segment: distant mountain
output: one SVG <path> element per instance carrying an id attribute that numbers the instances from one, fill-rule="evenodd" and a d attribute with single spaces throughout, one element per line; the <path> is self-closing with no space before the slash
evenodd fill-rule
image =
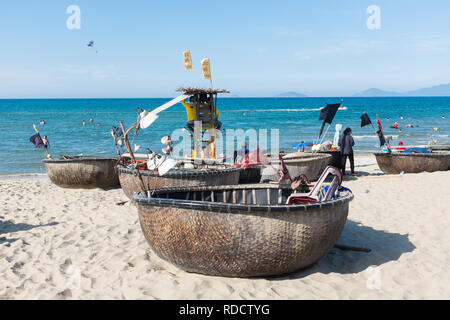
<path id="1" fill-rule="evenodd" d="M 396 92 L 386 91 L 375 88 L 372 88 L 356 94 L 355 93 L 354 97 L 385 97 L 400 96 L 403 94 Z"/>
<path id="2" fill-rule="evenodd" d="M 408 96 L 450 96 L 450 84 L 441 84 L 443 85 L 432 86 L 434 87 L 423 88 L 411 91 L 400 93 L 401 92 L 386 91 L 375 88 L 372 88 L 356 94 L 355 93 L 354 97 L 386 97 L 403 96 L 407 97 Z"/>
<path id="3" fill-rule="evenodd" d="M 450 96 L 450 84 L 443 84 L 441 85 L 419 89 L 418 90 L 410 91 L 404 94 L 404 95 L 413 96 Z"/>
<path id="4" fill-rule="evenodd" d="M 290 91 L 289 92 L 285 92 L 278 95 L 276 96 L 279 97 L 307 97 L 307 96 L 301 93 Z"/>

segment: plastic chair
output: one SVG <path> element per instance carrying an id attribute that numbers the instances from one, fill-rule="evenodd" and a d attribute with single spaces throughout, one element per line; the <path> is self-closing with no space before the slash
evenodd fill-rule
<path id="1" fill-rule="evenodd" d="M 341 170 L 335 167 L 327 166 L 316 183 L 312 189 L 309 193 L 299 193 L 295 192 L 290 195 L 287 200 L 285 204 L 293 204 L 314 202 L 323 201 L 327 201 L 331 199 L 337 191 L 343 180 L 343 176 Z M 335 175 L 326 193 L 322 197 L 320 194 L 321 187 L 325 180 L 329 174 Z"/>

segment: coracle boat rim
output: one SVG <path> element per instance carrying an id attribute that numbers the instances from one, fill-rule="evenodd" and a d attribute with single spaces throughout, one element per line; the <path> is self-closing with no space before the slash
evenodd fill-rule
<path id="1" fill-rule="evenodd" d="M 328 201 L 299 204 L 264 204 L 260 205 L 254 204 L 246 204 L 219 202 L 214 202 L 194 200 L 190 200 L 150 197 L 144 196 L 137 192 L 132 195 L 131 199 L 139 204 L 151 206 L 168 207 L 173 207 L 186 209 L 210 211 L 223 212 L 275 212 L 306 211 L 319 208 L 331 207 L 340 204 L 350 201 L 354 198 L 353 193 L 348 191 L 342 191 L 340 197 Z M 257 185 L 237 185 L 207 187 L 175 188 L 169 188 L 153 190 L 153 193 L 183 192 L 188 191 L 193 192 L 198 191 L 221 190 L 232 190 L 259 189 L 278 188 L 278 185 L 268 184 L 259 184 Z"/>
<path id="2" fill-rule="evenodd" d="M 185 176 L 191 176 L 208 175 L 235 172 L 242 170 L 241 168 L 236 168 L 230 166 L 230 168 L 218 169 L 206 168 L 208 169 L 172 169 L 164 175 L 164 177 Z M 118 165 L 118 172 L 120 173 L 135 174 L 135 169 L 127 168 L 121 165 Z M 159 174 L 155 171 L 147 170 L 139 170 L 141 175 L 148 176 L 155 176 Z"/>
<path id="3" fill-rule="evenodd" d="M 82 162 L 89 161 L 97 161 L 114 160 L 118 161 L 118 159 L 117 158 L 109 157 L 111 158 L 104 157 L 106 158 L 97 158 L 83 157 L 79 157 L 81 158 L 63 159 L 42 159 L 41 161 L 44 163 L 60 163 L 71 162 L 84 161 Z"/>
<path id="4" fill-rule="evenodd" d="M 294 163 L 306 163 L 311 161 L 328 159 L 332 157 L 330 154 L 322 153 L 320 155 L 302 156 L 285 159 L 283 157 L 283 161 L 285 164 Z M 272 163 L 280 163 L 280 159 L 273 159 L 269 161 Z"/>
<path id="5" fill-rule="evenodd" d="M 394 152 L 390 153 L 384 152 L 375 152 L 374 155 L 377 156 L 399 156 L 406 157 L 410 156 L 419 157 L 443 157 L 450 156 L 450 152 L 442 152 L 438 151 L 440 152 L 422 153 L 408 153 Z"/>

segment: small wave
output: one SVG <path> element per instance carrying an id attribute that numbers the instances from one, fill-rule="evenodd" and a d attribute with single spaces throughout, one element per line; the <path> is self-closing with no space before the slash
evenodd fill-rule
<path id="1" fill-rule="evenodd" d="M 355 139 L 362 139 L 360 140 L 367 139 L 378 139 L 378 136 L 374 134 L 375 135 L 353 135 L 351 136 Z M 398 138 L 398 135 L 392 135 L 392 138 Z M 385 135 L 387 137 L 391 135 Z"/>
<path id="2" fill-rule="evenodd" d="M 319 111 L 322 109 L 318 108 L 310 109 L 303 108 L 301 109 L 275 109 L 257 110 L 253 110 L 251 111 L 264 112 L 302 112 L 315 111 Z M 246 111 L 248 111 L 247 109 Z"/>
<path id="3" fill-rule="evenodd" d="M 317 111 L 321 110 L 319 108 L 315 109 L 251 109 L 233 110 L 228 110 L 224 108 L 224 111 L 230 112 L 294 112 L 313 111 Z"/>
<path id="4" fill-rule="evenodd" d="M 255 109 L 235 110 L 226 110 L 225 108 L 223 109 L 227 111 L 242 112 L 290 112 L 306 112 L 319 111 L 323 109 L 324 108 L 299 108 L 301 109 L 295 108 L 297 109 L 292 108 L 286 109 L 288 108 L 280 109 Z M 345 107 L 340 107 L 339 110 L 346 110 L 349 108 Z"/>
<path id="5" fill-rule="evenodd" d="M 352 135 L 353 138 L 356 139 L 377 139 L 379 138 L 375 135 L 359 135 L 361 136 L 356 135 Z"/>

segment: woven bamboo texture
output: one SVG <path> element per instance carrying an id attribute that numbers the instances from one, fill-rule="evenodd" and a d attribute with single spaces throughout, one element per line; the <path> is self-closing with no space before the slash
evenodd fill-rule
<path id="1" fill-rule="evenodd" d="M 117 169 L 117 159 L 113 158 L 77 158 L 73 159 L 58 159 L 50 160 L 48 159 L 42 160 L 45 165 L 48 176 L 53 183 L 64 188 L 81 188 L 85 189 L 98 188 L 103 188 L 115 186 L 119 184 Z"/>
<path id="2" fill-rule="evenodd" d="M 224 186 L 183 189 L 157 190 L 150 199 L 134 193 L 132 199 L 137 202 L 140 222 L 143 232 L 152 250 L 159 256 L 186 271 L 218 276 L 241 277 L 275 275 L 287 273 L 309 266 L 318 260 L 332 248 L 343 230 L 347 217 L 350 201 L 354 198 L 351 192 L 345 192 L 338 199 L 320 203 L 288 205 L 284 204 L 287 197 L 293 191 L 271 184 Z"/>
<path id="3" fill-rule="evenodd" d="M 172 170 L 160 177 L 157 172 L 146 170 L 140 170 L 141 175 L 145 186 L 147 190 L 176 187 L 202 186 L 233 185 L 237 184 L 239 180 L 240 168 L 229 167 L 229 168 L 216 170 L 212 169 L 204 170 L 197 169 L 185 170 Z M 127 197 L 131 198 L 131 195 L 135 192 L 139 192 L 143 191 L 136 171 L 119 165 L 118 170 L 119 178 L 122 189 Z"/>
<path id="4" fill-rule="evenodd" d="M 321 154 L 303 153 L 299 152 L 292 154 L 286 154 L 283 158 L 284 163 L 290 174 L 291 178 L 297 177 L 303 174 L 311 181 L 317 181 L 323 171 L 330 162 L 332 156 L 328 154 Z M 273 165 L 279 166 L 279 159 L 270 160 L 270 162 Z"/>
<path id="5" fill-rule="evenodd" d="M 446 151 L 438 152 L 439 151 L 428 154 L 412 153 L 374 153 L 379 167 L 385 174 L 398 174 L 402 172 L 407 173 L 417 173 L 425 171 L 427 172 L 442 171 L 450 170 L 450 152 L 444 152 Z"/>

